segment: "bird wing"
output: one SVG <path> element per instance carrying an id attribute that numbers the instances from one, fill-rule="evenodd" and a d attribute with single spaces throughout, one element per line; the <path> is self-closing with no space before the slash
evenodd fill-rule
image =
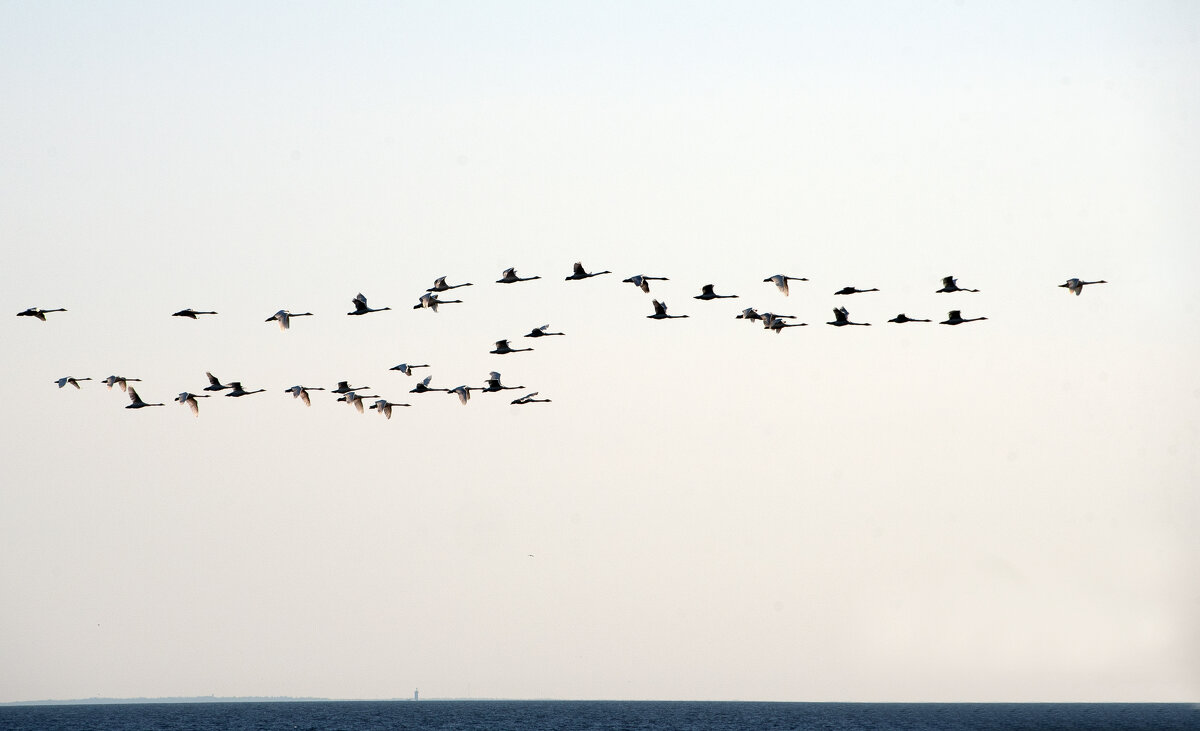
<path id="1" fill-rule="evenodd" d="M 446 276 L 441 276 L 436 279 L 434 285 L 434 289 L 441 289 L 446 287 Z"/>
<path id="2" fill-rule="evenodd" d="M 573 269 L 575 276 L 581 276 L 586 274 L 585 270 L 581 262 L 575 262 Z"/>
<path id="3" fill-rule="evenodd" d="M 512 278 L 516 278 L 515 268 L 508 268 L 503 271 L 502 275 L 502 279 Z"/>
<path id="4" fill-rule="evenodd" d="M 135 404 L 140 403 L 141 400 L 135 389 L 131 385 L 127 390 L 127 394 L 129 397 L 131 402 Z"/>
<path id="5" fill-rule="evenodd" d="M 429 376 L 427 377 L 420 382 L 423 386 L 428 387 L 431 381 L 432 377 L 433 376 Z"/>
<path id="6" fill-rule="evenodd" d="M 189 407 L 193 414 L 193 415 L 198 417 L 198 403 L 195 398 L 188 394 L 188 396 L 185 400 L 185 402 Z"/>
<path id="7" fill-rule="evenodd" d="M 206 372 L 206 375 L 211 385 L 218 386 L 222 385 L 218 379 L 210 372 Z"/>
<path id="8" fill-rule="evenodd" d="M 663 303 L 657 300 L 653 300 L 652 304 L 656 315 L 665 315 L 667 310 L 667 306 Z"/>
<path id="9" fill-rule="evenodd" d="M 495 342 L 495 346 L 497 350 L 503 350 L 509 348 L 509 342 L 506 338 L 505 340 L 497 341 Z"/>
<path id="10" fill-rule="evenodd" d="M 310 406 L 311 404 L 309 395 L 307 391 L 302 388 L 299 392 L 299 397 L 306 406 Z"/>
<path id="11" fill-rule="evenodd" d="M 942 279 L 943 288 L 949 288 L 953 287 L 955 280 L 952 276 L 947 276 Z"/>

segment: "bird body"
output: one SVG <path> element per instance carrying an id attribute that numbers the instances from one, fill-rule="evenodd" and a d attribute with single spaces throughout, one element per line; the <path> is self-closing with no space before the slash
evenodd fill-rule
<path id="1" fill-rule="evenodd" d="M 489 352 L 493 354 L 499 354 L 501 355 L 515 352 L 532 351 L 534 348 L 511 348 L 507 339 L 495 342 L 495 349 Z"/>
<path id="2" fill-rule="evenodd" d="M 28 316 L 36 318 L 44 322 L 46 321 L 45 314 L 53 312 L 66 312 L 67 310 L 63 308 L 48 309 L 32 308 L 28 308 L 21 312 L 17 313 L 17 316 Z"/>
<path id="3" fill-rule="evenodd" d="M 934 292 L 937 293 L 950 293 L 958 291 L 969 292 L 977 292 L 980 290 L 962 288 L 958 286 L 956 278 L 951 276 L 947 276 L 942 279 L 942 288 Z"/>
<path id="4" fill-rule="evenodd" d="M 346 314 L 352 316 L 368 314 L 369 313 L 390 310 L 390 307 L 376 308 L 370 308 L 367 303 L 367 299 L 361 292 L 352 299 L 352 303 L 355 307 L 355 311 Z"/>
<path id="5" fill-rule="evenodd" d="M 89 377 L 81 378 L 69 377 L 58 378 L 55 382 L 60 389 L 69 384 L 73 386 L 77 389 L 80 389 L 79 381 L 87 381 L 93 379 Z"/>
<path id="6" fill-rule="evenodd" d="M 161 403 L 147 403 L 143 401 L 131 385 L 127 390 L 127 395 L 129 396 L 131 403 L 124 408 L 129 409 L 138 409 L 153 406 L 165 406 Z"/>
<path id="7" fill-rule="evenodd" d="M 264 321 L 267 322 L 277 321 L 281 331 L 290 329 L 290 319 L 294 317 L 308 316 L 312 316 L 312 312 L 296 313 L 292 313 L 286 310 L 281 309 Z"/>
<path id="8" fill-rule="evenodd" d="M 576 262 L 573 267 L 573 273 L 565 278 L 565 281 L 580 280 L 597 276 L 612 273 L 609 271 L 603 271 L 590 273 L 586 272 L 581 262 Z"/>
<path id="9" fill-rule="evenodd" d="M 410 390 L 410 393 L 422 393 L 434 391 L 447 391 L 450 389 L 435 388 L 429 387 L 433 376 L 428 376 L 419 382 L 418 382 L 414 388 Z"/>
<path id="10" fill-rule="evenodd" d="M 838 327 L 849 325 L 870 326 L 870 323 L 856 323 L 848 320 L 848 310 L 844 307 L 842 307 L 833 309 L 835 316 L 835 321 L 826 323 Z"/>
<path id="11" fill-rule="evenodd" d="M 670 281 L 665 277 L 656 277 L 644 275 L 635 275 L 624 280 L 623 283 L 631 283 L 646 293 L 650 292 L 649 281 Z"/>
<path id="12" fill-rule="evenodd" d="M 879 291 L 877 288 L 863 289 L 858 289 L 851 286 L 847 286 L 834 293 L 836 295 L 848 295 L 857 293 L 861 293 Z"/>
<path id="13" fill-rule="evenodd" d="M 402 363 L 389 369 L 399 371 L 407 376 L 412 376 L 412 369 L 417 368 L 426 368 L 431 367 L 427 364 L 422 364 L 422 365 Z"/>
<path id="14" fill-rule="evenodd" d="M 909 322 L 932 322 L 928 319 L 921 319 L 911 318 L 903 313 L 899 313 L 896 317 L 889 320 L 888 322 L 901 324 Z"/>
<path id="15" fill-rule="evenodd" d="M 393 403 L 380 399 L 370 406 L 370 409 L 376 410 L 390 420 L 391 416 L 392 407 L 409 407 L 411 404 L 399 403 Z"/>
<path id="16" fill-rule="evenodd" d="M 533 403 L 550 403 L 551 399 L 537 399 L 533 397 L 538 396 L 538 392 L 531 392 L 512 401 L 510 405 L 523 405 Z"/>
<path id="17" fill-rule="evenodd" d="M 119 386 L 123 392 L 127 390 L 127 382 L 138 382 L 142 379 L 121 377 L 113 375 L 111 375 L 102 381 L 110 390 L 115 385 Z"/>
<path id="18" fill-rule="evenodd" d="M 1090 284 L 1108 283 L 1104 280 L 1090 281 L 1084 281 L 1077 278 L 1068 279 L 1064 284 L 1057 285 L 1060 287 L 1065 288 L 1077 296 L 1081 294 L 1083 287 Z"/>
<path id="19" fill-rule="evenodd" d="M 777 274 L 764 279 L 763 282 L 772 282 L 785 296 L 789 296 L 789 290 L 788 281 L 808 281 L 807 278 L 787 276 L 788 275 Z"/>
<path id="20" fill-rule="evenodd" d="M 311 401 L 308 391 L 313 390 L 325 390 L 324 388 L 316 387 L 307 387 L 300 385 L 295 385 L 283 391 L 292 393 L 294 399 L 298 398 L 303 402 L 305 406 L 311 406 Z"/>
<path id="21" fill-rule="evenodd" d="M 561 336 L 565 334 L 561 332 L 548 332 L 549 324 L 547 324 L 533 329 L 530 333 L 523 337 L 535 338 L 549 336 Z"/>
<path id="22" fill-rule="evenodd" d="M 430 309 L 437 313 L 439 305 L 464 302 L 460 300 L 440 300 L 435 293 L 426 292 L 419 299 L 418 304 L 413 306 L 413 309 Z"/>
<path id="23" fill-rule="evenodd" d="M 264 389 L 259 389 L 248 391 L 244 389 L 239 381 L 232 381 L 230 385 L 231 392 L 224 395 L 227 397 L 240 397 L 266 391 Z"/>
<path id="24" fill-rule="evenodd" d="M 695 299 L 708 301 L 709 300 L 723 298 L 737 298 L 737 295 L 719 295 L 714 292 L 714 284 L 707 284 L 702 286 L 702 291 L 700 295 L 694 296 Z"/>
<path id="25" fill-rule="evenodd" d="M 985 317 L 969 318 L 961 318 L 961 310 L 953 310 L 948 312 L 948 320 L 940 322 L 940 324 L 951 325 L 958 325 L 963 323 L 989 319 Z"/>
<path id="26" fill-rule="evenodd" d="M 172 313 L 172 316 L 177 317 L 183 317 L 195 320 L 200 315 L 214 315 L 218 313 L 214 311 L 197 311 L 191 308 L 185 309 Z"/>
<path id="27" fill-rule="evenodd" d="M 185 391 L 180 393 L 174 400 L 189 407 L 194 415 L 198 417 L 198 403 L 196 399 L 201 397 L 206 398 L 211 396 L 211 394 L 205 394 L 201 395 L 193 394 Z"/>
<path id="28" fill-rule="evenodd" d="M 454 285 L 450 285 L 446 283 L 446 276 L 436 278 L 434 286 L 426 290 L 429 293 L 448 291 L 457 288 L 469 286 L 474 286 L 470 283 L 466 283 Z"/>
<path id="29" fill-rule="evenodd" d="M 205 391 L 219 391 L 231 388 L 231 386 L 222 384 L 211 372 L 206 372 L 206 376 L 210 383 L 210 385 L 204 388 Z"/>
<path id="30" fill-rule="evenodd" d="M 687 318 L 689 315 L 667 315 L 667 305 L 664 303 L 657 300 L 653 300 L 654 314 L 646 316 L 649 319 L 658 319 L 656 320 L 666 319 Z"/>
<path id="31" fill-rule="evenodd" d="M 536 275 L 531 277 L 519 277 L 516 272 L 516 268 L 508 268 L 502 272 L 502 277 L 496 282 L 507 284 L 525 281 L 540 279 L 540 275 Z"/>

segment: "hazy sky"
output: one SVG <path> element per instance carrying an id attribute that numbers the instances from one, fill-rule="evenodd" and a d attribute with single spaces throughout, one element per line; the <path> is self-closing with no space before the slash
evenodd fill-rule
<path id="1" fill-rule="evenodd" d="M 1200 6 L 1190 2 L 596 3 L 108 3 L 0 2 L 0 292 L 8 312 L 0 321 L 0 438 L 0 701 L 99 696 L 225 695 L 422 696 L 812 700 L 1195 701 L 1200 693 L 1200 327 L 1200 208 Z M 447 394 L 407 395 L 415 380 L 386 369 L 403 361 L 431 364 L 435 386 L 479 385 L 492 369 L 554 401 L 515 409 L 510 394 L 477 394 L 465 408 Z M 281 391 L 294 383 L 329 387 L 345 378 L 412 406 L 386 421 L 315 392 L 309 409 Z M 54 378 L 137 376 L 142 397 L 168 406 L 133 412 L 119 390 L 55 388 Z M 198 420 L 170 398 L 205 386 L 204 371 L 269 393 L 203 400 Z M 409 308 L 438 275 L 476 283 L 438 314 Z M 732 316 L 746 305 L 796 315 L 811 325 L 774 335 Z M 491 343 L 548 322 L 568 336 L 532 342 L 535 352 L 494 357 Z M 671 277 L 653 290 L 687 320 L 649 321 L 651 298 L 619 280 L 638 273 Z M 989 320 L 958 327 L 886 324 L 897 312 L 940 320 L 952 307 Z M 284 333 L 262 320 L 279 308 L 315 312 Z M 808 277 L 786 299 L 761 279 L 777 272 Z M 1109 280 L 1076 297 L 1055 286 L 1072 276 Z M 346 318 L 357 291 L 391 312 Z M 839 303 L 872 328 L 825 327 Z M 544 279 L 511 287 L 492 284 L 507 266 Z M 46 323 L 11 315 L 29 306 L 69 308 Z M 614 275 L 562 282 L 578 260 Z M 933 294 L 948 273 L 981 293 Z M 168 316 L 184 306 L 221 312 L 196 323 Z M 691 300 L 707 282 L 741 300 Z M 882 292 L 834 298 L 848 284 Z"/>

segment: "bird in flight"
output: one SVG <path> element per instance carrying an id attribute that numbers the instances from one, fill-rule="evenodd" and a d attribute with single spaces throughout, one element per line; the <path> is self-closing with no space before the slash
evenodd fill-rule
<path id="1" fill-rule="evenodd" d="M 798 277 L 794 277 L 780 274 L 776 274 L 763 280 L 763 282 L 769 282 L 774 283 L 778 290 L 786 296 L 789 296 L 789 290 L 788 281 L 808 281 L 808 278 Z"/>
<path id="2" fill-rule="evenodd" d="M 947 276 L 942 279 L 942 288 L 936 291 L 935 293 L 950 293 L 958 291 L 969 292 L 979 292 L 979 290 L 963 288 L 958 286 L 956 278 L 951 276 Z"/>
<path id="3" fill-rule="evenodd" d="M 361 293 L 352 299 L 352 303 L 355 307 L 355 311 L 347 313 L 347 315 L 362 315 L 375 312 L 390 310 L 390 307 L 376 308 L 369 308 L 367 302 L 367 298 Z"/>
<path id="4" fill-rule="evenodd" d="M 332 389 L 330 393 L 344 394 L 358 390 L 364 390 L 370 388 L 369 386 L 357 387 L 351 387 L 348 385 L 348 381 L 339 381 L 337 389 Z"/>
<path id="5" fill-rule="evenodd" d="M 281 309 L 264 321 L 267 322 L 277 321 L 281 331 L 290 329 L 290 319 L 294 317 L 308 316 L 312 316 L 312 312 L 296 313 L 290 313 L 289 311 Z"/>
<path id="6" fill-rule="evenodd" d="M 454 285 L 447 284 L 445 275 L 437 278 L 435 281 L 434 286 L 426 290 L 426 291 L 431 293 L 442 292 L 462 287 L 473 286 L 471 283 L 466 283 Z"/>
<path id="7" fill-rule="evenodd" d="M 512 401 L 510 405 L 524 405 L 534 403 L 550 403 L 551 399 L 537 399 L 533 397 L 538 396 L 538 392 L 531 392 Z"/>
<path id="8" fill-rule="evenodd" d="M 206 376 L 210 384 L 209 386 L 204 387 L 204 391 L 219 391 L 231 388 L 231 386 L 222 384 L 211 372 L 206 372 Z"/>
<path id="9" fill-rule="evenodd" d="M 623 280 L 623 283 L 631 283 L 646 293 L 650 292 L 649 281 L 670 281 L 665 277 L 656 277 L 644 275 L 635 275 L 631 277 Z"/>
<path id="10" fill-rule="evenodd" d="M 526 386 L 505 386 L 501 385 L 501 373 L 493 371 L 489 373 L 489 378 L 485 380 L 485 386 L 481 389 L 477 389 L 487 393 L 505 390 L 511 390 L 524 389 Z"/>
<path id="11" fill-rule="evenodd" d="M 940 324 L 951 325 L 958 325 L 963 323 L 989 319 L 985 317 L 969 318 L 961 318 L 961 310 L 953 310 L 948 312 L 948 320 L 940 322 Z"/>
<path id="12" fill-rule="evenodd" d="M 435 293 L 427 292 L 421 295 L 417 304 L 413 306 L 413 309 L 430 309 L 437 313 L 439 305 L 458 303 L 464 302 L 460 300 L 440 300 Z"/>
<path id="13" fill-rule="evenodd" d="M 534 348 L 511 348 L 507 339 L 499 341 L 495 341 L 495 349 L 489 352 L 493 354 L 497 354 L 502 355 L 517 352 L 530 351 Z"/>
<path id="14" fill-rule="evenodd" d="M 519 277 L 516 272 L 516 268 L 508 268 L 503 271 L 501 279 L 497 280 L 497 283 L 509 284 L 524 281 L 529 281 L 542 278 L 538 275 L 530 277 Z"/>
<path id="15" fill-rule="evenodd" d="M 89 377 L 81 378 L 67 377 L 60 378 L 54 381 L 60 389 L 69 384 L 73 386 L 77 389 L 80 389 L 79 381 L 93 380 Z"/>
<path id="16" fill-rule="evenodd" d="M 702 286 L 702 291 L 700 295 L 694 296 L 695 299 L 702 300 L 710 300 L 722 298 L 737 298 L 737 295 L 719 295 L 714 292 L 714 284 L 707 284 Z"/>
<path id="17" fill-rule="evenodd" d="M 427 364 L 412 364 L 402 363 L 392 367 L 388 370 L 395 370 L 400 372 L 407 376 L 412 376 L 412 369 L 417 368 L 426 368 L 431 367 Z"/>
<path id="18" fill-rule="evenodd" d="M 194 415 L 198 417 L 198 403 L 196 399 L 201 397 L 206 398 L 211 396 L 211 394 L 205 394 L 201 395 L 193 394 L 185 391 L 180 393 L 174 400 L 189 407 Z"/>
<path id="19" fill-rule="evenodd" d="M 844 307 L 834 308 L 835 321 L 826 323 L 838 327 L 849 325 L 870 326 L 870 323 L 859 323 L 848 321 L 848 310 Z"/>
<path id="20" fill-rule="evenodd" d="M 17 316 L 28 316 L 36 318 L 44 322 L 47 320 L 45 316 L 47 313 L 58 312 L 66 312 L 67 310 L 63 308 L 48 309 L 32 308 L 27 308 L 26 310 L 17 313 Z"/>
<path id="21" fill-rule="evenodd" d="M 172 317 L 183 317 L 195 320 L 200 315 L 214 315 L 219 313 L 213 311 L 197 311 L 191 308 L 189 308 L 172 313 Z"/>
<path id="22" fill-rule="evenodd" d="M 900 313 L 894 318 L 888 320 L 888 322 L 901 324 L 909 322 L 932 322 L 928 319 L 909 318 L 905 313 Z"/>
<path id="23" fill-rule="evenodd" d="M 847 286 L 834 293 L 836 295 L 848 295 L 857 293 L 861 293 L 879 291 L 877 288 L 863 289 L 858 289 L 851 286 Z"/>
<path id="24" fill-rule="evenodd" d="M 231 381 L 230 387 L 231 391 L 224 396 L 228 397 L 240 397 L 257 393 L 265 392 L 265 389 L 259 389 L 248 391 L 244 389 L 239 381 Z"/>
<path id="25" fill-rule="evenodd" d="M 305 406 L 311 406 L 311 400 L 308 391 L 313 390 L 325 390 L 324 388 L 316 387 L 307 387 L 300 385 L 295 385 L 283 391 L 292 393 L 294 399 L 298 398 L 303 402 Z"/>
<path id="26" fill-rule="evenodd" d="M 133 386 L 127 388 L 127 395 L 129 396 L 131 403 L 124 408 L 129 409 L 138 409 L 153 406 L 165 406 L 161 403 L 147 403 L 143 401 L 137 393 Z"/>
<path id="27" fill-rule="evenodd" d="M 126 391 L 127 387 L 127 382 L 140 382 L 142 379 L 121 377 L 113 375 L 111 375 L 102 381 L 110 391 L 114 385 L 118 385 L 122 391 Z"/>
<path id="28" fill-rule="evenodd" d="M 609 271 L 603 271 L 590 273 L 586 272 L 581 262 L 575 262 L 573 269 L 573 273 L 565 278 L 566 281 L 576 280 L 580 280 L 597 276 L 612 273 Z"/>
<path id="29" fill-rule="evenodd" d="M 547 324 L 533 329 L 530 333 L 523 337 L 535 338 L 556 335 L 560 336 L 565 334 L 561 332 L 548 332 L 549 324 Z"/>
<path id="30" fill-rule="evenodd" d="M 392 403 L 386 400 L 381 399 L 374 402 L 369 408 L 378 412 L 390 420 L 393 407 L 408 407 L 412 405 L 403 403 Z"/>
<path id="31" fill-rule="evenodd" d="M 1057 285 L 1059 287 L 1066 288 L 1071 292 L 1077 296 L 1081 294 L 1083 287 L 1090 284 L 1108 283 L 1104 280 L 1090 281 L 1084 281 L 1077 278 L 1068 279 L 1064 284 Z"/>
<path id="32" fill-rule="evenodd" d="M 361 395 L 353 391 L 351 391 L 338 398 L 338 402 L 345 402 L 353 405 L 360 414 L 364 413 L 363 399 L 368 398 L 378 398 L 378 395 Z"/>
<path id="33" fill-rule="evenodd" d="M 657 300 L 653 300 L 654 314 L 645 316 L 650 319 L 664 319 L 687 318 L 689 315 L 667 315 L 667 305 L 664 303 Z"/>

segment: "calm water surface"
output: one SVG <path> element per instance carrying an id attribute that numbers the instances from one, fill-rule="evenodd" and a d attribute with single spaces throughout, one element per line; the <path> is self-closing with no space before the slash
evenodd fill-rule
<path id="1" fill-rule="evenodd" d="M 1185 704 L 888 704 L 685 702 L 448 701 L 400 702 L 194 703 L 0 707 L 0 729 L 47 729 L 144 731 L 171 729 L 214 731 L 221 729 L 287 730 L 292 731 L 339 729 L 536 731 L 585 730 L 750 730 L 965 729 L 1200 729 L 1200 706 Z"/>

